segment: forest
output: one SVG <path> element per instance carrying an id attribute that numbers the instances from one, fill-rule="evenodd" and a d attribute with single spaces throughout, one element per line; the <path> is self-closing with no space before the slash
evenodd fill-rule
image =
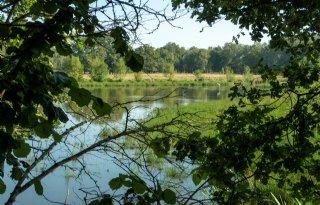
<path id="1" fill-rule="evenodd" d="M 245 45 L 233 43 L 227 43 L 222 47 L 210 47 L 207 49 L 201 49 L 194 47 L 187 49 L 174 43 L 168 43 L 164 46 L 159 48 L 155 48 L 149 45 L 143 45 L 134 49 L 136 53 L 140 54 L 144 58 L 144 62 L 142 71 L 146 73 L 193 73 L 197 72 L 202 73 L 224 73 L 227 71 L 237 74 L 243 74 L 245 71 L 245 67 L 249 68 L 251 73 L 257 74 L 259 70 L 256 65 L 259 63 L 266 64 L 271 67 L 277 68 L 280 73 L 289 61 L 290 55 L 284 51 L 272 49 L 266 44 L 256 43 L 252 45 Z M 112 46 L 112 38 L 107 38 L 99 39 L 99 43 L 95 46 L 91 47 L 75 44 L 73 46 L 73 52 L 72 56 L 62 57 L 56 54 L 51 60 L 55 68 L 79 79 L 83 73 L 90 73 L 94 81 L 102 81 L 106 79 L 108 73 L 116 74 L 120 75 L 131 71 L 125 64 L 123 57 L 116 53 Z"/>

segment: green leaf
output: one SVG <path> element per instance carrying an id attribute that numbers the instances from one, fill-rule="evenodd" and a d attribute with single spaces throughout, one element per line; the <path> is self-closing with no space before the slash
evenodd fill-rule
<path id="1" fill-rule="evenodd" d="M 27 157 L 27 156 L 30 152 L 31 150 L 29 144 L 28 144 L 23 141 L 21 141 L 18 148 L 17 149 L 13 149 L 13 152 L 15 156 L 19 158 L 26 157 Z"/>
<path id="2" fill-rule="evenodd" d="M 93 96 L 92 97 L 93 103 L 92 108 L 96 111 L 97 115 L 102 116 L 108 114 L 106 115 L 110 115 L 112 111 L 112 107 L 107 103 L 104 103 L 101 98 L 100 98 Z"/>
<path id="3" fill-rule="evenodd" d="M 168 189 L 167 189 L 163 191 L 163 201 L 164 199 L 165 203 L 170 204 L 175 204 L 176 202 L 176 195 L 172 190 Z"/>
<path id="4" fill-rule="evenodd" d="M 134 181 L 132 183 L 132 187 L 135 193 L 138 194 L 143 194 L 147 189 L 146 185 L 140 182 Z"/>
<path id="5" fill-rule="evenodd" d="M 35 132 L 37 136 L 38 136 L 42 138 L 48 138 L 52 133 L 53 128 L 51 124 L 47 123 L 40 123 L 42 124 L 38 124 L 34 129 Z"/>
<path id="6" fill-rule="evenodd" d="M 201 132 L 197 131 L 196 131 L 189 135 L 189 138 L 195 138 L 196 139 L 200 137 L 201 136 Z"/>
<path id="7" fill-rule="evenodd" d="M 193 182 L 196 186 L 199 185 L 199 184 L 201 181 L 202 180 L 199 174 L 200 173 L 194 173 L 192 176 L 192 180 Z"/>
<path id="8" fill-rule="evenodd" d="M 127 180 L 123 180 L 122 182 L 123 186 L 130 187 L 132 187 L 132 181 Z"/>
<path id="9" fill-rule="evenodd" d="M 72 52 L 71 46 L 66 43 L 62 41 L 61 43 L 60 41 L 60 43 L 56 45 L 56 49 L 59 54 L 64 56 L 68 56 L 68 55 L 72 54 L 73 50 Z"/>
<path id="10" fill-rule="evenodd" d="M 60 142 L 62 138 L 62 136 L 55 131 L 53 131 L 52 135 L 55 141 L 56 142 Z"/>
<path id="11" fill-rule="evenodd" d="M 68 95 L 70 96 L 72 101 L 76 102 L 79 107 L 82 107 L 88 105 L 91 99 L 91 93 L 87 90 L 83 88 L 71 88 L 69 91 Z"/>
<path id="12" fill-rule="evenodd" d="M 109 183 L 109 185 L 112 190 L 116 190 L 120 188 L 122 185 L 122 181 L 118 176 L 117 178 L 111 179 Z"/>
<path id="13" fill-rule="evenodd" d="M 113 43 L 113 47 L 117 53 L 118 53 L 123 56 L 127 53 L 129 47 L 128 46 L 127 42 L 129 39 L 129 38 L 126 32 L 123 28 L 119 27 L 117 27 L 111 30 L 113 31 L 110 32 L 110 36 L 114 39 Z"/>
<path id="14" fill-rule="evenodd" d="M 11 178 L 17 180 L 17 181 L 20 180 L 23 174 L 23 172 L 19 167 L 15 166 L 12 168 L 11 174 Z"/>
<path id="15" fill-rule="evenodd" d="M 57 10 L 58 9 L 57 4 L 55 1 L 46 1 L 44 6 L 42 8 L 45 10 L 43 11 L 51 14 L 54 14 Z"/>
<path id="16" fill-rule="evenodd" d="M 97 199 L 97 200 L 92 201 L 87 205 L 99 205 L 100 203 L 101 202 Z"/>
<path id="17" fill-rule="evenodd" d="M 37 194 L 39 195 L 43 195 L 43 188 L 41 184 L 40 180 L 36 180 L 34 183 L 34 187 Z"/>
<path id="18" fill-rule="evenodd" d="M 88 37 L 87 39 L 86 37 L 85 43 L 84 41 L 85 45 L 88 45 L 90 47 L 94 46 L 95 44 L 94 40 L 92 38 Z"/>
<path id="19" fill-rule="evenodd" d="M 141 71 L 143 67 L 144 63 L 144 60 L 142 56 L 132 51 L 128 53 L 126 57 L 127 57 L 126 60 L 126 64 L 132 71 L 137 72 Z"/>
<path id="20" fill-rule="evenodd" d="M 108 194 L 106 195 L 104 195 L 99 204 L 100 205 L 112 205 L 113 203 L 112 201 L 112 197 Z"/>
<path id="21" fill-rule="evenodd" d="M 79 48 L 82 49 L 84 47 L 84 43 L 81 39 L 77 38 L 79 39 L 76 39 L 76 43 Z"/>
<path id="22" fill-rule="evenodd" d="M 0 179 L 0 194 L 1 194 L 5 193 L 6 189 L 6 186 L 2 179 Z"/>
<path id="23" fill-rule="evenodd" d="M 154 152 L 157 157 L 163 157 L 168 154 L 168 153 L 170 149 L 170 140 L 167 136 L 166 138 L 155 138 L 151 141 L 150 146 L 150 147 Z"/>
<path id="24" fill-rule="evenodd" d="M 62 87 L 79 87 L 76 79 L 67 75 L 66 73 L 62 72 L 54 72 L 53 75 L 54 80 L 56 84 L 61 86 Z"/>

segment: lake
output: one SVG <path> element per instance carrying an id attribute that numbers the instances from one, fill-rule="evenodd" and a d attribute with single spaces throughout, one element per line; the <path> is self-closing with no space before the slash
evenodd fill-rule
<path id="1" fill-rule="evenodd" d="M 178 167 L 185 169 L 186 173 L 192 169 L 192 166 L 181 164 L 168 165 L 167 161 L 157 158 L 150 151 L 146 151 L 146 158 L 143 163 L 148 162 L 149 170 L 142 170 L 143 166 L 139 167 L 132 165 L 131 157 L 138 159 L 142 152 L 142 146 L 139 150 L 139 143 L 122 138 L 109 144 L 104 149 L 100 149 L 70 162 L 65 167 L 61 167 L 57 169 L 42 180 L 41 180 L 44 190 L 43 196 L 36 195 L 33 186 L 17 197 L 16 204 L 31 204 L 35 205 L 58 204 L 86 204 L 82 201 L 94 199 L 97 196 L 107 193 L 112 195 L 121 194 L 121 190 L 116 192 L 110 190 L 108 183 L 112 178 L 116 177 L 121 173 L 125 173 L 129 170 L 133 170 L 148 181 L 149 177 L 154 177 L 163 183 L 167 183 L 167 186 L 177 189 L 176 184 L 181 183 L 186 187 L 195 188 L 190 178 L 186 175 L 178 170 Z M 123 104 L 130 113 L 130 125 L 134 127 L 139 120 L 144 119 L 157 108 L 189 105 L 189 103 L 211 101 L 219 101 L 227 98 L 228 89 L 217 86 L 213 87 L 190 87 L 184 88 L 160 87 L 113 87 L 107 88 L 91 89 L 92 94 L 96 95 L 112 105 Z M 92 123 L 87 123 L 76 130 L 64 139 L 62 143 L 54 148 L 51 156 L 42 163 L 35 167 L 33 175 L 37 175 L 54 163 L 60 160 L 65 156 L 69 156 L 85 148 L 87 145 L 92 144 L 104 137 L 99 133 L 103 130 L 110 132 L 116 132 L 124 128 L 127 117 L 125 109 L 120 109 L 112 114 L 108 121 L 99 120 Z M 90 110 L 86 109 L 79 111 L 76 115 L 71 103 L 70 107 L 65 107 L 69 112 L 69 121 L 56 130 L 61 133 L 64 130 L 71 127 L 90 115 Z M 5 180 L 7 184 L 7 190 L 5 194 L 0 197 L 0 203 L 3 204 L 7 199 L 14 186 L 14 182 L 10 178 L 10 167 L 5 167 Z M 40 141 L 33 141 L 32 146 L 37 147 L 46 148 L 52 141 Z M 35 151 L 27 157 L 26 161 L 31 164 L 39 154 Z M 122 169 L 121 167 L 131 166 L 130 169 Z"/>

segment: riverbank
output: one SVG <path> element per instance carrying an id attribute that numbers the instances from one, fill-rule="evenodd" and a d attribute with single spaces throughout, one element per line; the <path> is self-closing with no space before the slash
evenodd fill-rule
<path id="1" fill-rule="evenodd" d="M 201 74 L 201 76 L 197 76 L 191 73 L 177 73 L 171 76 L 170 77 L 162 73 L 153 73 L 149 74 L 143 73 L 137 74 L 133 73 L 123 74 L 120 78 L 118 75 L 109 75 L 107 80 L 103 82 L 98 82 L 92 81 L 89 75 L 87 74 L 83 76 L 83 80 L 79 81 L 80 87 L 100 87 L 119 86 L 123 86 L 127 87 L 132 86 L 207 86 L 228 85 L 232 84 L 236 81 L 244 81 L 244 76 L 239 74 L 232 74 L 230 77 L 225 74 L 207 73 Z M 251 75 L 251 83 L 261 83 L 260 75 Z"/>

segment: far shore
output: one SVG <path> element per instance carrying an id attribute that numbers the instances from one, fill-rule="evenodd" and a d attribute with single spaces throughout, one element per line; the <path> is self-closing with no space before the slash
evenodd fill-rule
<path id="1" fill-rule="evenodd" d="M 141 80 L 148 80 L 152 81 L 157 80 L 171 80 L 175 81 L 186 80 L 200 80 L 192 73 L 175 73 L 172 77 L 171 79 L 169 77 L 169 76 L 163 73 L 142 73 L 141 76 Z M 135 73 L 125 73 L 127 74 L 122 74 L 121 77 L 118 75 L 108 74 L 108 78 L 112 80 L 118 80 L 120 79 L 124 81 L 132 81 L 136 80 L 135 77 Z M 204 73 L 202 74 L 201 75 L 201 79 L 204 80 L 226 80 L 226 74 L 214 73 Z M 244 76 L 241 74 L 231 74 L 235 81 L 236 80 L 243 80 Z M 84 74 L 83 77 L 84 80 L 91 80 L 90 74 Z M 251 80 L 260 80 L 260 76 L 258 75 L 253 75 Z"/>
<path id="2" fill-rule="evenodd" d="M 250 75 L 249 79 L 241 74 L 232 74 L 228 76 L 226 74 L 212 73 L 204 73 L 199 76 L 191 73 L 176 73 L 170 76 L 162 73 L 140 73 L 138 78 L 136 73 L 125 73 L 127 74 L 117 75 L 108 74 L 105 80 L 101 82 L 97 82 L 92 80 L 90 74 L 84 74 L 82 78 L 79 82 L 80 86 L 88 88 L 94 88 L 114 86 L 123 86 L 127 87 L 132 86 L 141 86 L 145 87 L 152 86 L 173 86 L 177 87 L 184 86 L 221 86 L 219 85 L 228 86 L 232 86 L 236 82 L 244 82 L 248 85 L 252 86 L 259 85 L 265 85 L 269 83 L 262 81 L 260 75 Z"/>

